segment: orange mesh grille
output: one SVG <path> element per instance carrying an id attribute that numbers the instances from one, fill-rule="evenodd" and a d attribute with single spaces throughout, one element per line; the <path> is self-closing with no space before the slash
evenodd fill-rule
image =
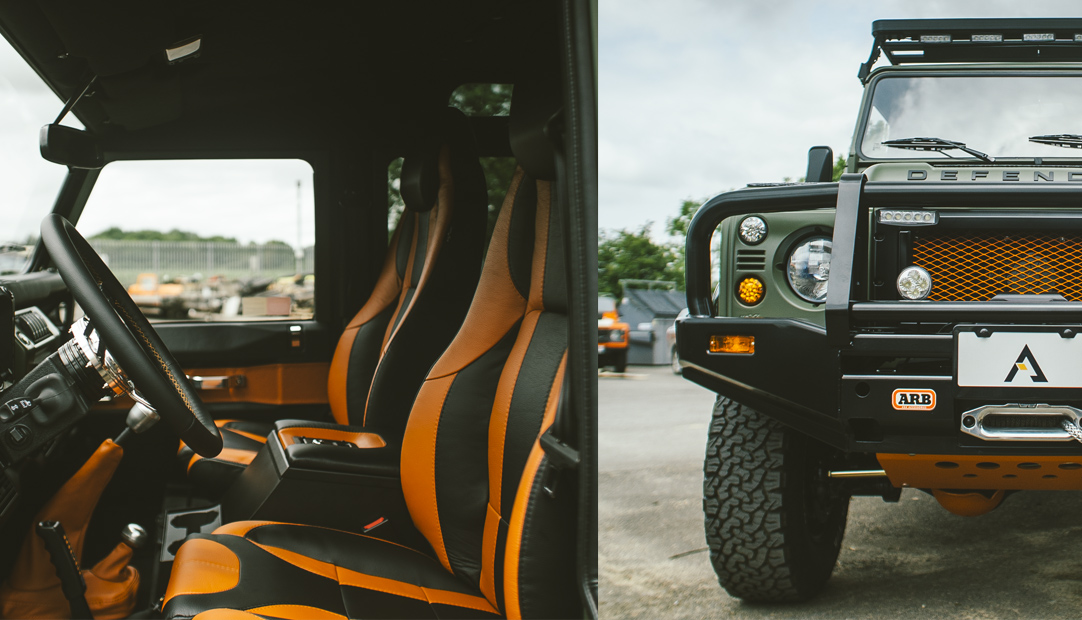
<path id="1" fill-rule="evenodd" d="M 913 263 L 926 269 L 932 277 L 933 287 L 928 299 L 939 301 L 985 301 L 1000 293 L 1029 294 L 1059 294 L 1071 301 L 1082 300 L 1082 237 L 1033 234 L 986 234 L 980 235 L 939 236 L 917 237 L 913 243 Z"/>

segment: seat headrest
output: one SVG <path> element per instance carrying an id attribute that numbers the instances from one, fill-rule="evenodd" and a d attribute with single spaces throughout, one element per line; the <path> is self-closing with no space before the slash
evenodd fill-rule
<path id="1" fill-rule="evenodd" d="M 531 177 L 541 180 L 554 180 L 556 175 L 555 154 L 553 143 L 548 132 L 554 128 L 552 121 L 562 111 L 562 97 L 558 79 L 514 83 L 509 124 L 509 134 L 512 151 L 519 164 Z"/>
<path id="2" fill-rule="evenodd" d="M 436 121 L 403 160 L 400 182 L 400 193 L 406 207 L 416 212 L 426 212 L 435 206 L 440 185 L 439 168 L 439 155 L 445 144 L 454 152 L 458 150 L 465 140 L 470 140 L 470 130 L 466 116 L 457 109 L 447 108 L 441 112 Z"/>

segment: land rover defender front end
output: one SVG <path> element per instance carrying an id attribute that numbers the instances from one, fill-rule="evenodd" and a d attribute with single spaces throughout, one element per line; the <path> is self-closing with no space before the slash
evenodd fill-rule
<path id="1" fill-rule="evenodd" d="M 735 596 L 751 600 L 801 600 L 821 590 L 836 563 L 851 495 L 874 495 L 896 501 L 903 487 L 929 491 L 951 512 L 973 517 L 993 509 L 1014 490 L 1082 490 L 1082 283 L 1082 151 L 1082 124 L 1073 119 L 1082 98 L 1082 21 L 1078 19 L 877 20 L 872 54 L 858 74 L 866 89 L 846 169 L 839 183 L 829 182 L 830 149 L 812 149 L 806 183 L 752 186 L 717 196 L 702 206 L 690 226 L 687 243 L 687 291 L 690 316 L 677 324 L 679 355 L 685 377 L 718 393 L 705 463 L 704 508 L 712 561 L 723 586 Z M 711 295 L 709 238 L 721 227 L 719 294 Z M 870 70 L 882 52 L 891 64 Z"/>

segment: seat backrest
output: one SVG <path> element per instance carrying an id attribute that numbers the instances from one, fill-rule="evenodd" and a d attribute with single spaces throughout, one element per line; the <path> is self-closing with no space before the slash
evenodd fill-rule
<path id="1" fill-rule="evenodd" d="M 394 442 L 400 437 L 415 396 L 424 376 L 458 331 L 467 310 L 481 270 L 487 212 L 487 192 L 474 141 L 465 115 L 450 107 L 443 112 L 435 128 L 404 158 L 399 190 L 406 205 L 391 240 L 380 275 L 370 297 L 346 327 L 335 350 L 328 380 L 328 393 L 332 414 L 337 423 L 369 427 Z"/>
<path id="2" fill-rule="evenodd" d="M 544 459 L 537 439 L 553 422 L 560 398 L 567 353 L 567 304 L 562 230 L 550 180 L 539 180 L 516 150 L 519 163 L 493 233 L 477 293 L 459 333 L 429 373 L 417 397 L 403 440 L 401 467 L 403 491 L 411 517 L 446 569 L 478 588 L 492 604 L 510 616 L 564 617 L 578 613 L 574 582 L 575 490 L 566 488 L 557 504 L 545 504 L 543 515 L 527 524 L 526 515 L 537 515 L 536 474 Z M 559 91 L 552 88 L 540 102 L 550 106 L 549 115 L 518 131 L 543 132 L 558 106 Z M 516 85 L 511 120 L 523 109 Z"/>

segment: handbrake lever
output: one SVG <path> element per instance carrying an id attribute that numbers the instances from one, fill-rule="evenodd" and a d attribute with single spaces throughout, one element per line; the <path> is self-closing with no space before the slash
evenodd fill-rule
<path id="1" fill-rule="evenodd" d="M 62 524 L 58 521 L 41 521 L 36 526 L 36 531 L 43 541 L 52 563 L 60 580 L 62 591 L 69 603 L 72 618 L 93 618 L 85 596 L 87 586 L 80 572 L 77 561 L 65 534 Z"/>

